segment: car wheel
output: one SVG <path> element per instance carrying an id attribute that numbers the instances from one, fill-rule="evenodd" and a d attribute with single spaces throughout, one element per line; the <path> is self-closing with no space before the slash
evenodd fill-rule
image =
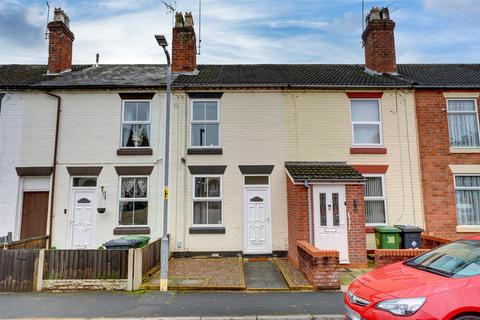
<path id="1" fill-rule="evenodd" d="M 457 317 L 453 320 L 480 320 L 480 316 L 472 315 L 465 315 Z"/>

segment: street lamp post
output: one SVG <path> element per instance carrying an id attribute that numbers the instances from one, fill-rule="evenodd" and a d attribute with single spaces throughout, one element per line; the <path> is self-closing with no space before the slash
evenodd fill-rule
<path id="1" fill-rule="evenodd" d="M 171 86 L 172 78 L 170 54 L 167 49 L 168 45 L 167 41 L 164 35 L 155 35 L 155 38 L 158 44 L 163 48 L 167 62 L 167 92 L 166 101 L 165 124 L 165 134 L 164 157 L 164 189 L 163 196 L 164 200 L 163 215 L 163 233 L 161 241 L 161 255 L 160 278 L 160 291 L 168 291 L 168 268 L 169 250 L 168 227 L 168 200 L 169 192 L 168 188 L 169 178 L 169 147 L 170 125 L 170 115 L 171 93 Z"/>

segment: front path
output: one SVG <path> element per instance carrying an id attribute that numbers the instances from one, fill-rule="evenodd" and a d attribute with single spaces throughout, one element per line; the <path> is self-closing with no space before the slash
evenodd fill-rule
<path id="1" fill-rule="evenodd" d="M 119 317 L 161 317 L 214 316 L 279 315 L 316 314 L 341 314 L 343 310 L 343 293 L 339 292 L 264 292 L 258 293 L 236 292 L 168 292 L 149 291 L 142 293 L 83 292 L 81 293 L 26 293 L 0 293 L 0 318 L 72 318 Z"/>

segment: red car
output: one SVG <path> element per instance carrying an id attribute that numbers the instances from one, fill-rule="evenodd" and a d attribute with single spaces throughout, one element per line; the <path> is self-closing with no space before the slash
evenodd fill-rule
<path id="1" fill-rule="evenodd" d="M 344 298 L 345 308 L 345 320 L 367 320 L 412 319 L 431 320 L 435 319 L 456 320 L 480 320 L 480 236 L 452 242 L 437 248 L 415 258 L 386 266 L 360 276 L 350 285 Z"/>

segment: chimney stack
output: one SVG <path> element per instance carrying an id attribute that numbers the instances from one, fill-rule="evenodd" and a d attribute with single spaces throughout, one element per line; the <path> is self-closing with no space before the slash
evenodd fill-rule
<path id="1" fill-rule="evenodd" d="M 366 27 L 362 35 L 363 45 L 365 49 L 365 63 L 367 68 L 378 73 L 397 73 L 396 60 L 396 56 L 394 36 L 394 31 L 395 23 L 390 19 L 388 7 L 380 9 L 377 7 L 373 7 L 370 11 L 366 18 Z"/>
<path id="2" fill-rule="evenodd" d="M 196 37 L 193 25 L 193 19 L 192 14 L 188 12 L 184 15 L 180 12 L 175 14 L 175 25 L 173 29 L 172 40 L 172 72 L 179 73 L 190 73 L 195 71 L 197 66 L 196 63 Z"/>
<path id="3" fill-rule="evenodd" d="M 69 30 L 69 18 L 61 8 L 55 8 L 53 21 L 49 22 L 47 26 L 49 31 L 49 46 L 48 69 L 48 74 L 56 74 L 71 70 L 72 64 L 72 47 L 74 38 L 74 34 Z"/>

